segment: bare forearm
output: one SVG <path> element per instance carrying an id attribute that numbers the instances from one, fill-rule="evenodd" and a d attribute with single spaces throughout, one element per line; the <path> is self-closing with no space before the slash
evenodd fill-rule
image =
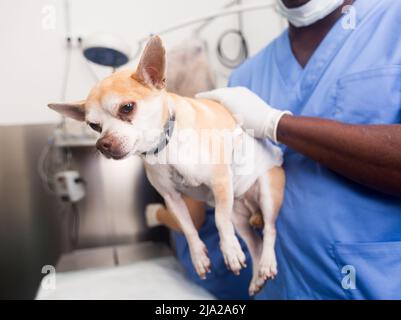
<path id="1" fill-rule="evenodd" d="M 286 115 L 280 120 L 277 131 L 278 140 L 293 149 L 311 158 L 332 170 L 354 181 L 382 192 L 394 195 L 401 196 L 401 125 L 351 125 L 333 121 L 307 117 L 296 117 Z"/>

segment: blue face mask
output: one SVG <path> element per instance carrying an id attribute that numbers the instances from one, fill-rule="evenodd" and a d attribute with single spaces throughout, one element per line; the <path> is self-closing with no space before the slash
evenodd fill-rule
<path id="1" fill-rule="evenodd" d="M 277 11 L 284 17 L 293 25 L 296 27 L 303 27 L 311 25 L 316 22 L 324 18 L 330 14 L 344 3 L 344 0 L 311 0 L 305 4 L 299 7 L 293 8 L 287 8 L 283 2 L 283 0 L 277 0 Z"/>

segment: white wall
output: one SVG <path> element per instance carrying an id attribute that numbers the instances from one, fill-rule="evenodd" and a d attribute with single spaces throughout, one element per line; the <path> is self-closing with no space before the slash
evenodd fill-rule
<path id="1" fill-rule="evenodd" d="M 57 122 L 59 118 L 56 113 L 50 111 L 46 106 L 49 101 L 60 101 L 65 55 L 65 0 L 0 0 L 0 125 L 9 124 L 40 123 Z M 156 32 L 172 24 L 215 11 L 231 1 L 227 0 L 70 0 L 71 24 L 72 35 L 85 37 L 96 32 L 108 32 L 120 36 L 136 50 L 136 41 L 152 32 Z M 279 33 L 283 26 L 283 22 L 274 11 L 268 9 L 244 14 L 244 28 L 252 54 L 256 52 Z M 73 50 L 66 100 L 78 100 L 85 97 L 94 83 L 94 79 L 78 49 Z M 208 26 L 201 35 L 207 40 L 211 51 L 213 67 L 220 72 L 228 75 L 229 70 L 224 69 L 218 62 L 214 52 L 218 36 L 225 30 L 237 26 L 237 18 L 233 16 L 219 19 Z M 186 29 L 164 36 L 167 48 L 179 43 L 190 34 L 191 28 Z M 100 77 L 107 75 L 110 71 L 92 65 L 96 74 Z M 246 4 L 252 4 L 263 0 L 242 0 Z M 52 24 L 52 11 L 54 15 L 54 28 Z M 276 0 L 264 0 L 268 3 Z M 129 64 L 134 67 L 135 61 Z"/>

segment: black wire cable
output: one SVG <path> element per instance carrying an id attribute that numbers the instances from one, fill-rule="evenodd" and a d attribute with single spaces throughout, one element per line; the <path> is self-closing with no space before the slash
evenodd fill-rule
<path id="1" fill-rule="evenodd" d="M 228 68 L 233 69 L 239 65 L 247 58 L 249 54 L 248 45 L 244 35 L 241 30 L 231 29 L 226 31 L 219 37 L 217 45 L 217 55 L 219 60 L 222 65 Z M 239 38 L 240 44 L 240 48 L 238 53 L 236 57 L 230 58 L 224 53 L 223 49 L 223 45 L 224 39 L 229 35 L 235 35 Z"/>
<path id="2" fill-rule="evenodd" d="M 72 249 L 76 249 L 77 248 L 79 243 L 80 223 L 80 218 L 79 211 L 78 207 L 76 203 L 71 203 L 71 214 L 69 218 L 70 220 L 70 224 L 69 228 L 70 234 L 70 243 L 72 247 Z"/>

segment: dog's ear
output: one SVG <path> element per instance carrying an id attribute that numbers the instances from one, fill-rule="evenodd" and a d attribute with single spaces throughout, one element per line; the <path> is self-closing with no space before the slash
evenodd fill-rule
<path id="1" fill-rule="evenodd" d="M 166 87 L 166 62 L 165 49 L 162 42 L 161 38 L 158 36 L 152 36 L 148 42 L 143 52 L 138 66 L 136 72 L 131 76 L 135 79 L 146 85 L 153 87 L 160 90 Z"/>
<path id="2" fill-rule="evenodd" d="M 80 121 L 84 121 L 85 119 L 85 101 L 78 101 L 80 102 L 68 103 L 52 103 L 48 104 L 48 107 L 63 115 L 64 116 Z"/>

